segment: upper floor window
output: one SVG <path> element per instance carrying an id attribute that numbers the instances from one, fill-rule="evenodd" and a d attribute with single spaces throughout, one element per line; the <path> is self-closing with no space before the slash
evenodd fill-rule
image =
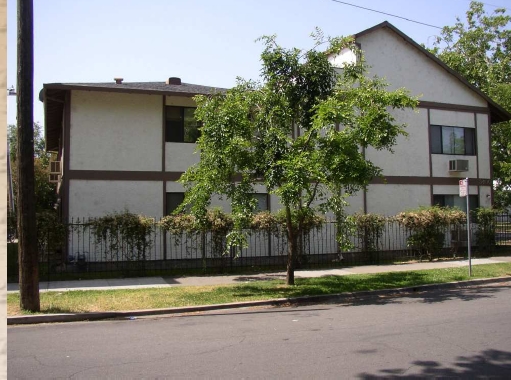
<path id="1" fill-rule="evenodd" d="M 443 154 L 476 155 L 475 128 L 469 128 L 433 125 L 431 127 L 431 153 L 438 154 Z"/>
<path id="2" fill-rule="evenodd" d="M 200 134 L 200 124 L 196 121 L 194 116 L 195 108 L 171 106 L 165 106 L 165 142 L 180 142 L 195 143 Z"/>

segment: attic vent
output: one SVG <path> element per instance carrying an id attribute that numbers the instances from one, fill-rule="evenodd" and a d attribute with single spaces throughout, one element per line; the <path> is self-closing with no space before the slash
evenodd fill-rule
<path id="1" fill-rule="evenodd" d="M 177 77 L 170 77 L 166 82 L 166 84 L 177 85 L 181 85 L 181 79 Z"/>
<path id="2" fill-rule="evenodd" d="M 122 84 L 123 78 L 122 78 L 116 77 L 118 78 L 114 78 L 116 84 Z"/>

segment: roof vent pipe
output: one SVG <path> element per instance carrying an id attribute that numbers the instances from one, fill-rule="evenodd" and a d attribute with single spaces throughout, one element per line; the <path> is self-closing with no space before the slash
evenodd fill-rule
<path id="1" fill-rule="evenodd" d="M 122 84 L 123 78 L 117 77 L 118 78 L 114 78 L 116 84 Z"/>
<path id="2" fill-rule="evenodd" d="M 181 85 L 181 79 L 177 77 L 170 77 L 166 82 L 166 84 L 177 85 Z"/>

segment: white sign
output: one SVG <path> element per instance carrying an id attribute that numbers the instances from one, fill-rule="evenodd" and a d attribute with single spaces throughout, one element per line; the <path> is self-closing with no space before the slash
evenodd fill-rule
<path id="1" fill-rule="evenodd" d="M 464 179 L 459 181 L 459 196 L 462 197 L 466 197 L 468 193 L 468 180 L 466 179 Z"/>

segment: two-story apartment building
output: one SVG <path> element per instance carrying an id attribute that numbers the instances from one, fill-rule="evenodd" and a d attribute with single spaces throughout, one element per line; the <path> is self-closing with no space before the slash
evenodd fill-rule
<path id="1" fill-rule="evenodd" d="M 492 203 L 492 177 L 491 136 L 490 124 L 511 119 L 511 115 L 486 95 L 470 84 L 460 75 L 388 22 L 384 22 L 353 36 L 356 42 L 363 51 L 367 63 L 370 67 L 368 74 L 384 77 L 389 84 L 389 89 L 406 88 L 411 94 L 420 96 L 418 111 L 395 112 L 398 121 L 407 124 L 408 137 L 400 137 L 393 153 L 368 149 L 365 153 L 367 158 L 383 169 L 385 179 L 375 178 L 366 191 L 350 199 L 350 210 L 393 215 L 401 211 L 423 205 L 438 204 L 466 208 L 465 199 L 459 197 L 459 180 L 468 177 L 470 185 L 470 207 L 490 207 Z M 330 59 L 333 65 L 340 67 L 344 61 L 352 61 L 358 59 L 349 51 L 344 51 Z"/>
<path id="2" fill-rule="evenodd" d="M 182 173 L 199 159 L 194 143 L 200 128 L 193 118 L 194 103 L 192 96 L 199 94 L 210 94 L 223 89 L 184 83 L 173 77 L 163 82 L 125 83 L 120 77 L 110 83 L 45 83 L 40 95 L 45 107 L 45 129 L 47 150 L 58 152 L 60 209 L 64 220 L 80 217 L 99 216 L 109 212 L 126 210 L 158 218 L 170 212 L 182 199 L 183 186 L 177 182 Z M 386 77 L 391 89 L 405 87 L 414 95 L 421 95 L 418 111 L 396 112 L 397 121 L 407 123 L 408 136 L 400 138 L 393 154 L 369 149 L 365 151 L 366 157 L 382 168 L 385 178 L 375 178 L 367 191 L 350 198 L 350 211 L 372 212 L 392 215 L 412 207 L 435 204 L 464 206 L 457 194 L 459 178 L 470 177 L 471 204 L 489 207 L 492 202 L 492 181 L 490 145 L 490 124 L 511 119 L 509 113 L 392 25 L 386 22 L 355 35 L 371 68 L 369 74 Z M 279 203 L 261 187 L 258 196 L 261 208 L 277 209 Z M 357 59 L 343 51 L 339 56 L 330 58 L 335 66 L 344 60 Z"/>

